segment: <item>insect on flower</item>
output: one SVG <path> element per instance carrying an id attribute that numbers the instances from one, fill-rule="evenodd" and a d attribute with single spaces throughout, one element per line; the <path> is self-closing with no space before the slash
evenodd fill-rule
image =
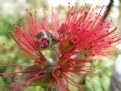
<path id="1" fill-rule="evenodd" d="M 112 22 L 107 20 L 103 21 L 102 21 L 104 14 L 103 7 L 99 9 L 91 9 L 85 5 L 76 10 L 74 7 L 69 7 L 68 13 L 67 11 L 65 22 L 61 24 L 56 16 L 56 15 L 52 10 L 52 24 L 51 24 L 47 21 L 47 17 L 45 17 L 41 20 L 42 24 L 39 23 L 38 19 L 34 15 L 29 12 L 27 14 L 27 22 L 24 26 L 20 26 L 14 25 L 13 26 L 16 32 L 14 33 L 10 33 L 12 37 L 15 41 L 20 49 L 24 51 L 24 53 L 32 57 L 32 62 L 28 61 L 28 66 L 31 62 L 33 64 L 31 65 L 26 67 L 26 68 L 20 71 L 16 72 L 10 72 L 0 73 L 3 74 L 13 74 L 17 75 L 20 74 L 25 78 L 22 80 L 11 84 L 13 90 L 11 91 L 16 90 L 25 85 L 32 85 L 37 82 L 40 86 L 43 83 L 47 84 L 46 85 L 46 91 L 50 90 L 48 89 L 59 91 L 70 91 L 66 84 L 67 83 L 71 84 L 78 88 L 82 91 L 84 91 L 82 87 L 78 84 L 77 80 L 79 80 L 77 76 L 81 77 L 87 73 L 94 74 L 94 70 L 90 68 L 92 67 L 85 65 L 94 61 L 97 61 L 92 58 L 94 57 L 110 55 L 110 54 L 115 53 L 114 46 L 116 42 L 120 40 L 119 33 L 115 30 L 117 29 L 112 27 Z M 47 52 L 51 53 L 49 57 L 47 57 Z M 21 64 L 17 65 L 20 66 Z"/>

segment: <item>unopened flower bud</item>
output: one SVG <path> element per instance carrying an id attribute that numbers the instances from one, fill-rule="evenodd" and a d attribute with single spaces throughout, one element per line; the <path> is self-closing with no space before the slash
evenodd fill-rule
<path id="1" fill-rule="evenodd" d="M 40 42 L 40 46 L 43 48 L 45 48 L 49 46 L 49 39 L 46 37 L 41 37 L 39 41 Z"/>

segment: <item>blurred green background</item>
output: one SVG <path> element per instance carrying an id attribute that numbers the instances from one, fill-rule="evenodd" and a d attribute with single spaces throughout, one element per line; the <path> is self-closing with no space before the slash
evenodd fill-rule
<path id="1" fill-rule="evenodd" d="M 19 62 L 23 62 L 31 59 L 22 53 L 22 51 L 17 48 L 17 46 L 11 37 L 9 33 L 10 32 L 14 31 L 10 25 L 11 24 L 18 24 L 20 19 L 26 16 L 26 9 L 28 9 L 32 12 L 37 11 L 38 18 L 42 18 L 45 12 L 50 12 L 52 6 L 59 12 L 61 12 L 61 19 L 64 19 L 65 13 L 67 10 L 67 6 L 69 1 L 72 5 L 76 2 L 77 2 L 78 7 L 86 3 L 90 6 L 96 6 L 100 7 L 104 5 L 108 6 L 111 0 L 104 0 L 106 1 L 100 0 L 0 0 L 0 63 L 8 61 L 16 63 Z M 106 57 L 102 58 L 95 63 L 94 63 L 90 65 L 95 65 L 95 66 L 100 68 L 101 69 L 97 72 L 99 75 L 100 76 L 94 75 L 88 76 L 86 81 L 84 83 L 83 81 L 79 83 L 83 88 L 84 86 L 85 91 L 109 91 L 110 85 L 110 78 L 112 74 L 112 66 L 116 60 L 118 55 L 118 53 L 108 57 Z M 109 10 L 106 18 L 108 18 L 112 17 L 114 21 L 116 26 L 118 26 L 118 32 L 120 29 L 120 23 L 121 17 L 120 13 L 121 7 L 120 1 L 116 0 L 113 1 L 110 12 Z M 13 76 L 4 76 L 6 77 L 0 76 L 0 91 L 10 91 L 8 87 L 9 83 L 10 85 L 12 81 L 13 83 Z M 30 86 L 26 88 L 25 91 L 44 91 L 44 89 L 42 87 Z M 11 67 L 5 67 L 0 64 L 0 72 L 9 71 L 15 71 L 19 69 L 15 69 Z M 74 87 L 69 85 L 69 88 L 73 91 L 78 91 L 78 89 Z M 21 91 L 23 91 L 24 87 L 23 88 Z"/>

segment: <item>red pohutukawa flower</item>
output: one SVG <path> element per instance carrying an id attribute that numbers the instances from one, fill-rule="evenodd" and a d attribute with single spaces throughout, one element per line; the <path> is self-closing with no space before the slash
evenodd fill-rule
<path id="1" fill-rule="evenodd" d="M 28 65 L 30 64 L 31 65 L 24 68 L 26 69 L 16 72 L 7 72 L 2 74 L 13 74 L 17 75 L 19 74 L 23 76 L 25 78 L 22 80 L 14 83 L 10 86 L 15 90 L 19 89 L 21 86 L 26 85 L 33 85 L 36 83 L 42 85 L 42 83 L 46 84 L 46 91 L 50 89 L 52 90 L 56 89 L 56 91 L 70 91 L 66 84 L 67 83 L 74 85 L 82 91 L 84 90 L 77 83 L 78 79 L 79 80 L 77 76 L 81 77 L 85 75 L 87 73 L 89 74 L 94 73 L 94 70 L 87 65 L 86 64 L 97 60 L 92 59 L 96 56 L 96 57 L 101 56 L 105 56 L 110 54 L 115 53 L 114 46 L 115 43 L 120 40 L 119 35 L 115 28 L 113 26 L 111 21 L 102 21 L 104 15 L 104 11 L 102 11 L 103 8 L 96 10 L 98 9 L 91 9 L 86 6 L 83 6 L 77 10 L 73 8 L 69 8 L 69 9 L 67 13 L 65 23 L 64 21 L 61 25 L 59 22 L 57 18 L 55 13 L 52 11 L 52 23 L 50 24 L 47 19 L 47 17 L 42 18 L 41 25 L 38 20 L 35 16 L 30 13 L 27 13 L 27 21 L 25 25 L 21 27 L 19 26 L 13 25 L 14 29 L 15 29 L 15 33 L 11 33 L 12 38 L 15 40 L 19 48 L 24 51 L 24 53 L 30 56 L 33 60 L 32 62 L 28 61 Z M 19 66 L 23 64 L 21 64 L 16 64 L 12 66 Z"/>

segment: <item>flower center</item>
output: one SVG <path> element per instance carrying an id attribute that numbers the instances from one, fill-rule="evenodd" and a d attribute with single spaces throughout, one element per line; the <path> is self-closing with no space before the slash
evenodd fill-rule
<path id="1" fill-rule="evenodd" d="M 57 60 L 57 51 L 56 51 L 58 48 L 58 39 L 55 37 L 54 37 L 53 33 L 46 32 L 44 29 L 43 31 L 42 31 L 36 35 L 36 37 L 41 48 L 41 50 L 40 50 L 46 59 L 49 63 L 52 63 Z"/>
<path id="2" fill-rule="evenodd" d="M 46 37 L 42 37 L 42 39 L 41 37 L 39 41 L 42 48 L 45 48 L 49 46 L 49 42 L 50 42 L 48 38 Z"/>

